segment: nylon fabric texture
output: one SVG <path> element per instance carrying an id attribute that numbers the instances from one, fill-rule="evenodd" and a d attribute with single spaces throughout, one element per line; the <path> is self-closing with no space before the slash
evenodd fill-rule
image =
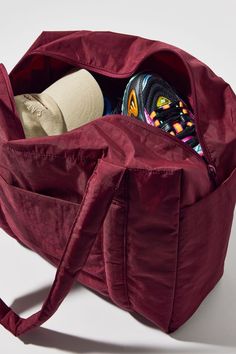
<path id="1" fill-rule="evenodd" d="M 143 317 L 165 332 L 173 332 L 189 319 L 223 275 L 236 198 L 236 97 L 230 86 L 203 63 L 186 52 L 169 44 L 136 36 L 106 31 L 43 31 L 8 75 L 3 63 L 0 65 L 0 226 L 7 234 L 51 263 L 57 268 L 51 289 L 40 310 L 27 318 L 21 318 L 0 298 L 0 323 L 14 335 L 18 336 L 42 324 L 54 314 L 76 281 L 94 290 L 97 294 L 105 297 L 124 310 Z M 206 157 L 206 161 L 184 143 L 169 134 L 136 119 L 118 114 L 104 116 L 63 134 L 26 139 L 14 104 L 14 95 L 33 92 L 41 92 L 72 68 L 85 68 L 95 76 L 103 88 L 119 94 L 131 76 L 140 70 L 151 70 L 158 73 L 177 89 L 194 114 L 198 137 Z"/>

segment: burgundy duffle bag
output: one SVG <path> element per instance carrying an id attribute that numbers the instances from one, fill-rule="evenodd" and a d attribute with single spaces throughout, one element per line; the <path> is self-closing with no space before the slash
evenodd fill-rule
<path id="1" fill-rule="evenodd" d="M 230 86 L 203 63 L 181 49 L 159 41 L 106 31 L 43 31 L 8 75 L 4 65 L 0 66 L 0 227 L 20 244 L 34 251 L 57 268 L 51 288 L 40 310 L 27 318 L 22 318 L 0 298 L 0 323 L 16 336 L 42 324 L 53 315 L 67 295 L 75 282 L 79 282 L 125 311 L 146 321 L 168 333 L 174 331 L 192 316 L 202 301 L 222 277 L 236 200 L 236 97 Z M 80 127 L 59 135 L 30 138 L 26 139 L 14 102 L 14 96 L 28 92 L 40 92 L 73 68 L 85 68 L 98 77 L 111 92 L 118 92 L 131 76 L 139 71 L 148 70 L 159 73 L 181 93 L 194 115 L 197 132 L 206 160 L 175 136 L 135 118 L 119 114 L 112 114 L 100 117 Z M 5 272 L 2 271 L 2 287 Z"/>

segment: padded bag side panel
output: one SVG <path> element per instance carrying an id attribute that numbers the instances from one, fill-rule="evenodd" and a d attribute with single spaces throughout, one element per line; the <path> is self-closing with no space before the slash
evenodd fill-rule
<path id="1" fill-rule="evenodd" d="M 192 315 L 203 300 L 216 284 L 223 274 L 224 269 L 224 265 L 233 218 L 236 198 L 236 167 L 228 178 L 213 192 L 207 196 L 191 206 L 184 208 L 180 211 L 180 230 L 179 241 L 178 264 L 177 279 L 174 306 L 172 318 L 170 327 L 170 331 L 174 331 L 188 319 Z"/>
<path id="2" fill-rule="evenodd" d="M 163 169 L 150 170 L 140 169 L 129 169 L 128 184 L 128 221 L 126 235 L 126 260 L 127 288 L 129 300 L 133 311 L 143 316 L 167 332 L 171 313 L 173 301 L 173 291 L 175 283 L 176 271 L 176 262 L 179 226 L 179 210 L 181 190 L 182 170 L 177 168 L 170 169 Z"/>

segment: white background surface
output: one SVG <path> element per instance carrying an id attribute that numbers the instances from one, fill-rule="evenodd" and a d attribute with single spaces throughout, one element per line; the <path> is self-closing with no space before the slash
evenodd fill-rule
<path id="1" fill-rule="evenodd" d="M 196 1 L 174 0 L 137 1 L 131 0 L 101 1 L 63 1 L 19 1 L 0 1 L 0 62 L 4 63 L 9 72 L 37 37 L 44 30 L 78 30 L 83 29 L 112 31 L 139 35 L 147 38 L 159 40 L 175 45 L 187 51 L 210 66 L 216 74 L 224 78 L 236 92 L 236 42 L 235 38 L 236 28 L 236 0 L 200 0 Z M 226 260 L 224 276 L 188 322 L 170 336 L 156 329 L 151 328 L 139 322 L 126 312 L 110 304 L 82 286 L 78 284 L 62 304 L 56 314 L 41 327 L 26 334 L 20 339 L 15 337 L 0 326 L 0 354 L 15 354 L 28 353 L 32 354 L 71 353 L 133 353 L 137 354 L 154 353 L 223 353 L 236 353 L 236 222 L 234 221 Z M 55 269 L 36 254 L 25 249 L 0 230 L 0 296 L 19 313 L 23 316 L 29 315 L 40 308 L 55 274 Z"/>

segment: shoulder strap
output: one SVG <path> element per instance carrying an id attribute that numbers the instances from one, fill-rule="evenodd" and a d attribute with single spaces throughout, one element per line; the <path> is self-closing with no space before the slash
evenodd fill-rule
<path id="1" fill-rule="evenodd" d="M 40 310 L 27 318 L 22 318 L 17 314 L 0 299 L 0 323 L 17 337 L 35 327 L 39 326 L 51 317 L 60 305 L 70 290 L 76 278 L 86 261 L 98 233 L 102 225 L 116 190 L 119 186 L 126 168 L 108 163 L 101 159 L 98 163 L 94 171 L 87 184 L 85 192 L 77 215 L 57 270 L 55 278 L 49 293 Z"/>

